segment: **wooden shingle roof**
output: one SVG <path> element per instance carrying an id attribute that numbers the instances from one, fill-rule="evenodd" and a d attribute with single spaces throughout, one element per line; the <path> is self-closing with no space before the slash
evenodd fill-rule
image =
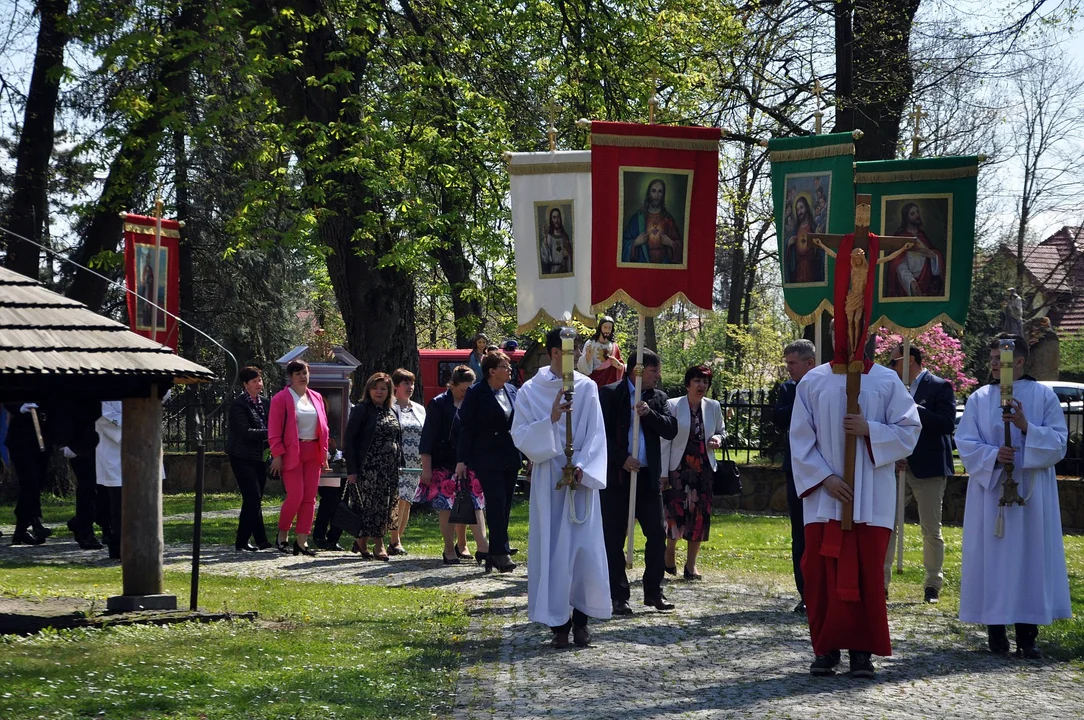
<path id="1" fill-rule="evenodd" d="M 214 378 L 212 371 L 173 353 L 169 348 L 129 331 L 126 326 L 92 312 L 85 305 L 49 290 L 36 281 L 4 268 L 0 268 L 0 382 L 21 378 L 82 376 L 116 378 L 144 378 L 157 381 L 168 379 L 181 383 L 204 382 Z"/>

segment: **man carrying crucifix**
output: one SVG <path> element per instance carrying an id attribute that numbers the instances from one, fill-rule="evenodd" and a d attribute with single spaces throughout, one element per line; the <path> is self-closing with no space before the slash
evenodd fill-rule
<path id="1" fill-rule="evenodd" d="M 803 501 L 806 547 L 801 564 L 810 632 L 815 656 L 809 672 L 814 675 L 832 675 L 840 662 L 842 649 L 849 649 L 851 674 L 856 677 L 873 678 L 872 654 L 891 655 L 884 590 L 883 564 L 895 515 L 896 488 L 895 462 L 911 455 L 922 428 L 915 403 L 895 373 L 863 358 L 873 292 L 872 273 L 858 238 L 866 241 L 875 256 L 879 241 L 868 234 L 868 203 L 854 235 L 839 239 L 839 253 L 853 261 L 836 265 L 835 297 L 837 311 L 835 361 L 810 370 L 797 386 L 790 428 L 791 458 L 796 491 Z M 864 302 L 854 302 L 859 292 Z"/>

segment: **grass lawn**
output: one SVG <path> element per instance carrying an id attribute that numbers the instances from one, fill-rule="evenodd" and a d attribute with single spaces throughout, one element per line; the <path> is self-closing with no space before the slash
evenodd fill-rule
<path id="1" fill-rule="evenodd" d="M 100 717 L 421 718 L 448 714 L 460 661 L 460 643 L 467 626 L 467 598 L 438 590 L 403 589 L 204 575 L 201 580 L 201 606 L 212 610 L 258 610 L 260 620 L 42 633 L 34 638 L 0 638 L 0 717 Z M 710 541 L 703 546 L 699 568 L 785 596 L 793 596 L 788 518 L 721 513 L 714 518 Z M 119 566 L 23 565 L 0 563 L 0 596 L 72 596 L 102 599 L 121 590 Z M 1041 631 L 1040 642 L 1048 654 L 1059 659 L 1084 659 L 1084 536 L 1066 536 L 1065 541 L 1075 619 L 1056 623 Z M 892 601 L 919 603 L 922 594 L 921 541 L 918 525 L 908 525 L 905 535 L 905 574 L 892 578 Z M 958 608 L 961 529 L 947 527 L 945 583 L 941 604 L 929 610 L 954 618 Z M 412 554 L 437 557 L 442 547 L 435 513 L 415 511 L 403 543 Z M 232 545 L 236 515 L 204 519 L 203 544 Z M 514 504 L 510 535 L 522 561 L 526 553 L 528 503 L 520 501 Z M 72 501 L 48 497 L 44 507 L 46 519 L 64 537 Z M 165 585 L 186 608 L 189 574 L 169 571 Z M 169 542 L 191 541 L 191 521 L 168 521 L 164 532 Z M 191 512 L 193 497 L 167 496 L 164 504 L 166 516 Z M 238 509 L 239 496 L 208 496 L 207 510 Z M 277 501 L 264 502 L 269 530 L 277 515 Z M 0 518 L 11 518 L 11 505 L 0 505 Z M 684 562 L 683 544 L 679 546 L 678 565 Z"/>

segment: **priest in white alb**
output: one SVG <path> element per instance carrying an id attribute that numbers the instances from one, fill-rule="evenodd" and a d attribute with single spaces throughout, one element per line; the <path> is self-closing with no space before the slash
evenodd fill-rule
<path id="1" fill-rule="evenodd" d="M 908 457 L 918 441 L 922 426 L 914 400 L 895 372 L 873 364 L 861 376 L 858 414 L 846 414 L 846 375 L 834 372 L 831 365 L 825 363 L 808 372 L 797 386 L 790 428 L 791 460 L 796 491 L 803 500 L 806 546 L 801 565 L 809 625 L 815 659 L 810 669 L 812 675 L 832 675 L 841 659 L 841 649 L 849 649 L 851 676 L 869 678 L 875 675 L 871 655 L 891 656 L 884 583 L 883 566 L 896 507 L 895 461 Z M 858 436 L 853 490 L 843 482 L 845 434 Z M 852 530 L 842 531 L 843 500 L 853 500 Z"/>
<path id="2" fill-rule="evenodd" d="M 1038 627 L 1072 615 L 1057 485 L 1054 466 L 1066 455 L 1068 435 L 1064 412 L 1054 391 L 1023 373 L 1029 346 L 1021 336 L 1001 335 L 990 344 L 991 369 L 996 379 L 1000 373 L 999 339 L 1014 339 L 1011 432 L 1011 445 L 1005 445 L 1005 417 L 1001 406 L 999 381 L 985 386 L 970 395 L 955 437 L 960 456 L 969 476 L 964 517 L 959 619 L 988 625 L 988 645 L 994 653 L 1008 653 L 1007 624 L 1016 625 L 1017 656 L 1041 658 L 1036 642 Z M 1027 504 L 1000 506 L 1007 462 L 1014 464 L 1014 477 Z"/>
<path id="3" fill-rule="evenodd" d="M 612 613 L 598 490 L 606 486 L 606 440 L 596 384 L 586 376 L 575 372 L 573 400 L 565 401 L 562 385 L 562 358 L 561 327 L 546 334 L 546 348 L 552 364 L 539 370 L 519 391 L 511 433 L 516 447 L 534 463 L 530 501 L 528 577 L 528 619 L 548 625 L 553 633 L 553 647 L 568 647 L 570 629 L 576 646 L 589 644 L 588 618 L 608 619 Z M 573 413 L 573 461 L 577 488 L 557 487 L 565 462 L 566 412 Z"/>

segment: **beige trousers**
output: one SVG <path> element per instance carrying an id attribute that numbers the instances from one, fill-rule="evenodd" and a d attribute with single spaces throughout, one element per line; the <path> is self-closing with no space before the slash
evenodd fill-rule
<path id="1" fill-rule="evenodd" d="M 898 481 L 905 482 L 904 504 L 908 503 L 913 496 L 916 501 L 923 540 L 923 563 L 925 571 L 925 587 L 932 587 L 940 591 L 943 583 L 944 545 L 941 529 L 943 495 L 946 487 L 946 477 L 915 478 L 908 469 L 900 473 Z M 885 562 L 885 585 L 888 586 L 895 558 L 896 536 L 893 529 Z"/>

